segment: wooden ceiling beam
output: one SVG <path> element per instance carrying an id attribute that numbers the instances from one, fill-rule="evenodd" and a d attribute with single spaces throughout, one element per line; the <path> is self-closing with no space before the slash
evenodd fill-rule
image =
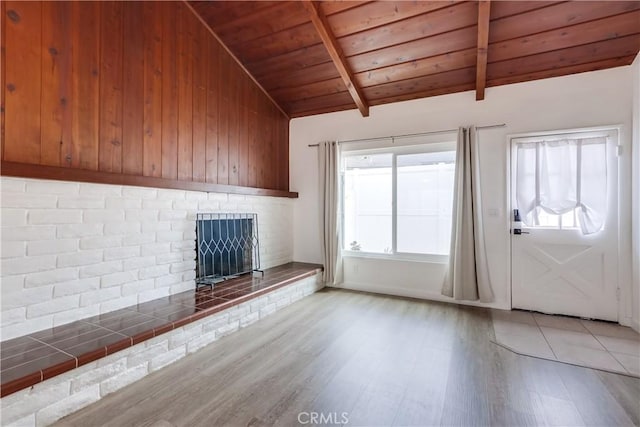
<path id="1" fill-rule="evenodd" d="M 487 65 L 487 52 L 489 35 L 490 17 L 490 0 L 480 0 L 478 3 L 478 23 L 477 27 L 478 31 L 477 44 L 476 86 L 476 101 L 483 100 L 485 96 Z"/>
<path id="2" fill-rule="evenodd" d="M 317 3 L 311 0 L 303 0 L 302 3 L 308 12 L 312 22 L 319 36 L 326 48 L 353 100 L 364 118 L 369 116 L 369 105 L 357 83 L 340 46 L 331 30 L 330 26 L 326 17 Z"/>

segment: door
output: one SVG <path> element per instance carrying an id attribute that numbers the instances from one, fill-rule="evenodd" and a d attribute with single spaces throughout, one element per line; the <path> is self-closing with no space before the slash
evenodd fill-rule
<path id="1" fill-rule="evenodd" d="M 511 237 L 512 259 L 512 307 L 552 314 L 560 314 L 614 321 L 618 320 L 617 244 L 618 240 L 617 183 L 617 130 L 564 133 L 511 139 L 511 169 L 512 229 Z"/>

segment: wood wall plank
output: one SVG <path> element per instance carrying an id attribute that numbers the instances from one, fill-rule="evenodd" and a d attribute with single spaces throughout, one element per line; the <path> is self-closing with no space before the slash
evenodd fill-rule
<path id="1" fill-rule="evenodd" d="M 3 17 L 6 34 L 6 84 L 4 88 L 5 94 L 5 141 L 3 158 L 9 161 L 32 163 L 40 163 L 40 132 L 41 70 L 42 3 L 10 1 L 6 3 L 6 12 Z"/>
<path id="2" fill-rule="evenodd" d="M 218 121 L 218 151 L 217 160 L 218 164 L 217 168 L 218 184 L 229 184 L 229 171 L 228 167 L 229 155 L 228 149 L 229 135 L 229 118 L 228 120 L 230 97 L 229 93 L 230 65 L 231 57 L 225 52 L 221 52 L 219 56 L 218 68 L 219 72 L 218 79 L 219 96 Z"/>
<path id="3" fill-rule="evenodd" d="M 178 53 L 178 103 L 179 107 L 178 126 L 178 180 L 192 180 L 193 176 L 193 55 L 193 30 L 190 11 L 180 7 L 177 14 L 177 35 L 178 39 L 177 43 Z"/>
<path id="4" fill-rule="evenodd" d="M 220 95 L 219 88 L 219 79 L 220 71 L 216 60 L 219 55 L 219 44 L 212 39 L 208 37 L 208 51 L 209 57 L 207 73 L 208 83 L 207 88 L 208 92 L 207 101 L 207 112 L 206 145 L 205 153 L 206 161 L 206 182 L 211 183 L 218 183 L 218 135 L 219 123 L 218 119 L 219 111 L 219 99 Z"/>
<path id="5" fill-rule="evenodd" d="M 143 2 L 144 33 L 144 118 L 143 161 L 143 175 L 158 177 L 162 176 L 161 170 L 162 160 L 161 150 L 162 146 L 161 140 L 162 134 L 162 62 L 162 15 L 156 12 L 153 2 Z"/>
<path id="6" fill-rule="evenodd" d="M 228 106 L 229 115 L 228 126 L 228 153 L 229 185 L 238 185 L 239 181 L 238 173 L 239 151 L 239 118 L 240 114 L 239 107 L 239 103 L 232 101 L 239 99 L 240 93 L 240 79 L 231 79 L 229 82 L 230 88 Z M 239 68 L 234 62 L 230 62 L 230 75 L 237 75 Z"/>
<path id="7" fill-rule="evenodd" d="M 290 174 L 289 167 L 288 168 L 290 159 L 289 154 L 289 148 L 288 144 L 284 145 L 279 142 L 283 140 L 289 141 L 290 133 L 290 125 L 289 121 L 283 120 L 279 120 L 280 125 L 284 131 L 280 135 L 280 139 L 278 142 L 279 148 L 280 146 L 283 151 L 282 158 L 283 166 L 279 170 L 283 177 L 283 181 L 281 183 L 281 188 L 289 189 Z"/>
<path id="8" fill-rule="evenodd" d="M 6 19 L 6 2 L 0 2 L 0 19 L 3 19 L 0 23 L 0 99 L 0 156 L 4 156 L 5 130 L 5 109 L 6 105 L 5 100 L 6 85 L 5 87 L 6 67 Z"/>
<path id="9" fill-rule="evenodd" d="M 193 128 L 192 132 L 193 142 L 193 181 L 206 182 L 206 139 L 207 105 L 207 82 L 208 54 L 206 41 L 209 35 L 203 26 L 197 25 L 197 31 L 194 31 L 193 56 Z"/>
<path id="10" fill-rule="evenodd" d="M 248 129 L 249 136 L 248 137 L 249 142 L 248 149 L 248 161 L 247 165 L 248 171 L 248 187 L 257 187 L 257 165 L 259 164 L 257 140 L 258 136 L 258 98 L 258 89 L 252 85 L 250 89 L 248 104 L 249 113 L 250 115 Z"/>
<path id="11" fill-rule="evenodd" d="M 266 188 L 265 175 L 265 165 L 268 161 L 266 147 L 267 143 L 267 129 L 266 122 L 268 121 L 267 110 L 265 107 L 266 103 L 262 100 L 259 100 L 257 108 L 259 119 L 257 123 L 258 129 L 258 136 L 256 153 L 259 159 L 262 159 L 257 168 L 256 173 L 257 186 L 261 188 Z"/>
<path id="12" fill-rule="evenodd" d="M 71 98 L 72 84 L 71 80 L 72 54 L 72 48 L 70 40 L 71 22 L 71 11 L 69 3 L 58 4 L 51 2 L 43 2 L 42 7 L 42 70 L 41 113 L 40 147 L 42 164 L 56 166 L 64 164 L 63 149 L 66 145 L 65 153 L 69 148 L 71 143 L 71 113 L 68 102 Z"/>
<path id="13" fill-rule="evenodd" d="M 98 170 L 98 158 L 99 154 L 98 143 L 100 88 L 99 80 L 100 70 L 99 56 L 100 52 L 100 2 L 74 2 L 71 7 L 75 30 L 72 39 L 73 58 L 72 77 L 73 81 L 72 126 L 72 141 L 71 166 L 92 170 Z"/>
<path id="14" fill-rule="evenodd" d="M 136 175 L 143 175 L 143 145 L 144 131 L 143 127 L 144 107 L 144 38 L 143 27 L 140 23 L 143 18 L 143 2 L 128 2 L 123 10 L 123 37 L 126 41 L 123 45 L 123 128 L 122 151 L 122 173 Z"/>
<path id="15" fill-rule="evenodd" d="M 177 50 L 176 16 L 177 12 L 177 5 L 173 2 L 167 2 L 162 10 L 163 20 L 162 70 L 162 135 L 161 140 L 162 164 L 161 169 L 163 178 L 176 180 L 178 176 L 177 172 L 178 122 L 178 91 L 176 54 Z"/>
<path id="16" fill-rule="evenodd" d="M 122 62 L 123 54 L 123 2 L 102 2 L 101 7 L 101 46 L 100 69 L 100 99 L 99 150 L 99 170 L 110 172 L 122 172 L 122 142 L 123 130 L 122 125 L 123 103 L 123 66 Z"/>
<path id="17" fill-rule="evenodd" d="M 72 168 L 80 172 L 69 175 L 69 179 L 102 179 L 107 176 L 109 182 L 120 181 L 114 177 L 123 174 L 122 182 L 167 183 L 174 189 L 177 182 L 210 184 L 235 191 L 241 187 L 262 185 L 274 190 L 288 190 L 284 178 L 287 166 L 288 138 L 284 133 L 289 121 L 226 51 L 183 2 L 106 2 L 3 2 L 2 29 L 4 79 L 3 96 L 2 160 L 13 164 L 31 164 L 24 172 L 33 176 L 62 176 L 59 171 Z"/>
<path id="18" fill-rule="evenodd" d="M 240 99 L 242 99 L 239 122 L 239 136 L 238 134 L 239 150 L 238 155 L 239 159 L 238 164 L 238 185 L 243 186 L 248 186 L 248 161 L 241 161 L 244 159 L 248 160 L 249 146 L 248 128 L 249 118 L 249 102 L 248 102 L 250 82 L 249 78 L 243 76 L 241 82 Z"/>

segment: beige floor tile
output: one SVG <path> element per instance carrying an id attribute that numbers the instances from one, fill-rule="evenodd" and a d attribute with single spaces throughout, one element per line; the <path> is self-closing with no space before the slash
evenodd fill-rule
<path id="1" fill-rule="evenodd" d="M 640 376 L 640 357 L 638 356 L 626 354 L 611 352 L 612 356 L 618 360 L 629 373 L 636 376 Z"/>
<path id="2" fill-rule="evenodd" d="M 589 333 L 585 333 L 546 327 L 541 327 L 542 332 L 555 352 L 555 345 L 582 347 L 602 351 L 606 351 L 604 347 L 598 342 L 594 336 Z"/>
<path id="3" fill-rule="evenodd" d="M 493 323 L 496 335 L 501 334 L 505 334 L 525 336 L 530 335 L 541 334 L 539 327 L 535 325 L 531 325 L 522 323 L 505 321 L 499 320 L 495 321 L 495 319 Z"/>
<path id="4" fill-rule="evenodd" d="M 625 368 L 610 354 L 606 351 L 593 349 L 579 346 L 563 344 L 553 344 L 552 342 L 551 346 L 558 360 L 582 366 L 616 372 L 626 372 Z"/>
<path id="5" fill-rule="evenodd" d="M 533 316 L 539 326 L 551 327 L 552 328 L 570 330 L 578 332 L 588 333 L 589 332 L 581 323 L 580 319 L 562 316 L 547 315 L 538 313 L 534 313 Z"/>
<path id="6" fill-rule="evenodd" d="M 524 311 L 514 310 L 502 310 L 492 309 L 492 318 L 495 320 L 500 320 L 527 324 L 532 325 L 537 325 L 533 317 L 532 313 Z"/>
<path id="7" fill-rule="evenodd" d="M 596 335 L 596 339 L 605 347 L 605 349 L 611 352 L 622 353 L 636 356 L 640 356 L 640 341 L 630 340 L 621 338 L 611 337 Z"/>
<path id="8" fill-rule="evenodd" d="M 511 349 L 515 352 L 531 356 L 554 360 L 556 359 L 551 349 L 541 333 L 536 334 L 517 335 L 505 334 L 496 334 L 496 341 L 506 347 Z"/>
<path id="9" fill-rule="evenodd" d="M 597 321 L 581 320 L 582 324 L 592 333 L 595 335 L 600 335 L 640 341 L 640 335 L 631 328 L 612 323 Z"/>

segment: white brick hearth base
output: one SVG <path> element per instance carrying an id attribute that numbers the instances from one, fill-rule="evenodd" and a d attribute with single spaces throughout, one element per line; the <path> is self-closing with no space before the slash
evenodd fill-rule
<path id="1" fill-rule="evenodd" d="M 50 425 L 59 419 L 88 405 L 111 393 L 120 389 L 167 365 L 172 363 L 212 343 L 223 336 L 228 335 L 261 319 L 319 290 L 322 286 L 321 275 L 316 275 L 286 286 L 275 291 L 164 334 L 30 387 L 0 399 L 1 419 L 1 426 L 39 427 Z"/>

